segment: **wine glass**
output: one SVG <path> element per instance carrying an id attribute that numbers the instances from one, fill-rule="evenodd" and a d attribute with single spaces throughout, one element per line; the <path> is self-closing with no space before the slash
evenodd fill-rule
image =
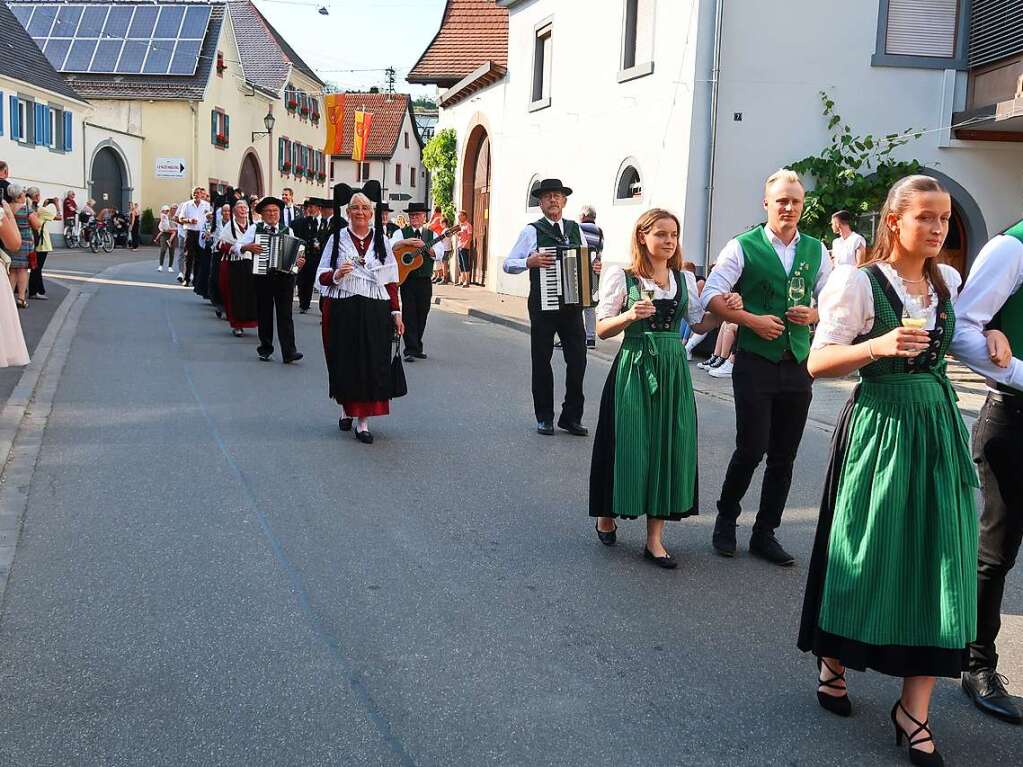
<path id="1" fill-rule="evenodd" d="M 798 306 L 805 296 L 805 281 L 803 277 L 798 275 L 790 278 L 788 286 L 788 298 L 791 306 Z"/>
<path id="2" fill-rule="evenodd" d="M 929 297 L 911 295 L 907 295 L 903 303 L 903 309 L 901 321 L 903 327 L 918 329 L 923 329 L 927 323 L 927 316 L 929 309 Z"/>

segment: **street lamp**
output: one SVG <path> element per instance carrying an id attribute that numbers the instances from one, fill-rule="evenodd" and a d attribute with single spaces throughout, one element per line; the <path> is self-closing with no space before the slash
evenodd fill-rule
<path id="1" fill-rule="evenodd" d="M 268 106 L 268 111 L 263 120 L 266 131 L 252 131 L 250 141 L 255 142 L 256 138 L 264 135 L 268 136 L 269 149 L 268 174 L 267 194 L 272 194 L 273 164 L 273 150 L 272 133 L 275 122 L 275 118 L 272 111 L 272 106 Z"/>

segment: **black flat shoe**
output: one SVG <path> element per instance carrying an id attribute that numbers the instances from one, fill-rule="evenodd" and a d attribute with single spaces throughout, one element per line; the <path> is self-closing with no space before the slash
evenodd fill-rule
<path id="1" fill-rule="evenodd" d="M 751 554 L 778 566 L 790 566 L 794 564 L 794 559 L 781 545 L 773 534 L 754 532 L 750 539 L 749 550 Z"/>
<path id="2" fill-rule="evenodd" d="M 1007 680 L 993 668 L 984 668 L 976 671 L 963 673 L 961 683 L 962 689 L 980 711 L 1006 722 L 1017 725 L 1023 723 L 1023 714 L 1007 690 L 1005 684 Z"/>
<path id="3" fill-rule="evenodd" d="M 901 704 L 901 699 L 895 703 L 890 715 L 895 731 L 896 746 L 901 747 L 903 738 L 908 739 L 910 763 L 919 767 L 943 767 L 944 761 L 937 749 L 930 753 L 914 748 L 914 746 L 928 742 L 933 742 L 933 734 L 929 727 L 929 722 L 918 722 Z M 896 713 L 899 709 L 916 727 L 912 733 L 905 732 L 899 724 L 896 717 Z"/>
<path id="4" fill-rule="evenodd" d="M 599 541 L 606 546 L 610 546 L 616 544 L 616 539 L 617 525 L 612 531 L 601 531 L 598 526 L 598 523 L 595 523 L 595 528 Z"/>
<path id="5" fill-rule="evenodd" d="M 584 427 L 578 422 L 574 422 L 558 421 L 558 427 L 574 436 L 584 437 L 588 436 L 588 429 Z"/>
<path id="6" fill-rule="evenodd" d="M 411 355 L 415 358 L 420 360 L 424 360 L 428 358 L 426 354 L 422 352 L 421 352 Z"/>
<path id="7" fill-rule="evenodd" d="M 537 421 L 537 433 L 546 436 L 551 436 L 555 433 L 553 424 L 549 421 Z"/>
<path id="8" fill-rule="evenodd" d="M 215 314 L 218 319 L 222 319 L 223 317 L 223 313 L 222 311 L 218 309 L 219 310 L 215 310 Z"/>
<path id="9" fill-rule="evenodd" d="M 283 364 L 290 364 L 299 361 L 304 358 L 304 354 L 300 352 L 295 352 L 295 353 L 284 358 Z"/>
<path id="10" fill-rule="evenodd" d="M 838 682 L 845 682 L 845 672 L 838 673 L 829 665 L 823 662 L 823 658 L 817 658 L 818 671 L 822 670 L 822 663 L 833 676 L 823 681 L 818 675 L 818 683 L 817 698 L 820 706 L 826 710 L 839 716 L 846 717 L 850 716 L 852 712 L 851 701 L 847 691 L 842 696 L 834 696 L 821 691 L 821 687 L 838 690 L 846 690 L 846 688 L 839 685 Z"/>
<path id="11" fill-rule="evenodd" d="M 411 363 L 415 362 L 415 358 L 413 355 L 409 354 L 405 354 L 403 358 L 406 363 Z"/>
<path id="12" fill-rule="evenodd" d="M 271 357 L 271 353 L 258 353 L 258 358 L 259 356 L 260 361 L 266 362 L 270 361 Z"/>
<path id="13" fill-rule="evenodd" d="M 368 429 L 363 431 L 355 431 L 355 438 L 360 442 L 364 444 L 373 444 L 374 439 L 372 434 Z"/>
<path id="14" fill-rule="evenodd" d="M 719 515 L 716 520 L 714 530 L 712 537 L 712 545 L 715 551 L 720 555 L 729 558 L 734 558 L 736 554 L 736 524 L 724 518 Z"/>
<path id="15" fill-rule="evenodd" d="M 647 547 L 644 547 L 644 558 L 652 562 L 657 566 L 664 569 L 673 569 L 677 568 L 677 562 L 669 555 L 658 557 L 654 556 Z"/>
<path id="16" fill-rule="evenodd" d="M 348 417 L 341 417 L 338 423 L 340 431 L 347 432 L 352 430 L 353 423 L 353 419 Z"/>

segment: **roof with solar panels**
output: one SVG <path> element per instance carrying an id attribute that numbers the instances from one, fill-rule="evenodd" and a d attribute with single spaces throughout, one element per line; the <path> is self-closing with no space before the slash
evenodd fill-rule
<path id="1" fill-rule="evenodd" d="M 229 12 L 238 40 L 244 77 L 250 85 L 275 95 L 283 88 L 290 65 L 320 82 L 305 64 L 247 0 L 233 0 L 229 3 L 201 0 L 43 0 L 9 1 L 8 6 L 52 65 L 74 89 L 86 97 L 115 99 L 202 100 L 216 57 L 222 27 Z"/>

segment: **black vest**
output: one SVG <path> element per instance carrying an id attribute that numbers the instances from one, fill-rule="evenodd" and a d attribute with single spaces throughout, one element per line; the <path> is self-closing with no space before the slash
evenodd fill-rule
<path id="1" fill-rule="evenodd" d="M 569 246 L 581 247 L 583 243 L 581 230 L 578 223 L 563 218 L 559 223 L 565 235 L 559 236 L 547 219 L 543 218 L 530 225 L 536 230 L 537 238 L 537 250 L 548 247 Z M 540 270 L 532 267 L 529 271 L 530 277 L 530 290 L 528 302 L 531 307 L 539 309 L 541 295 Z M 582 307 L 577 307 L 580 311 Z"/>

